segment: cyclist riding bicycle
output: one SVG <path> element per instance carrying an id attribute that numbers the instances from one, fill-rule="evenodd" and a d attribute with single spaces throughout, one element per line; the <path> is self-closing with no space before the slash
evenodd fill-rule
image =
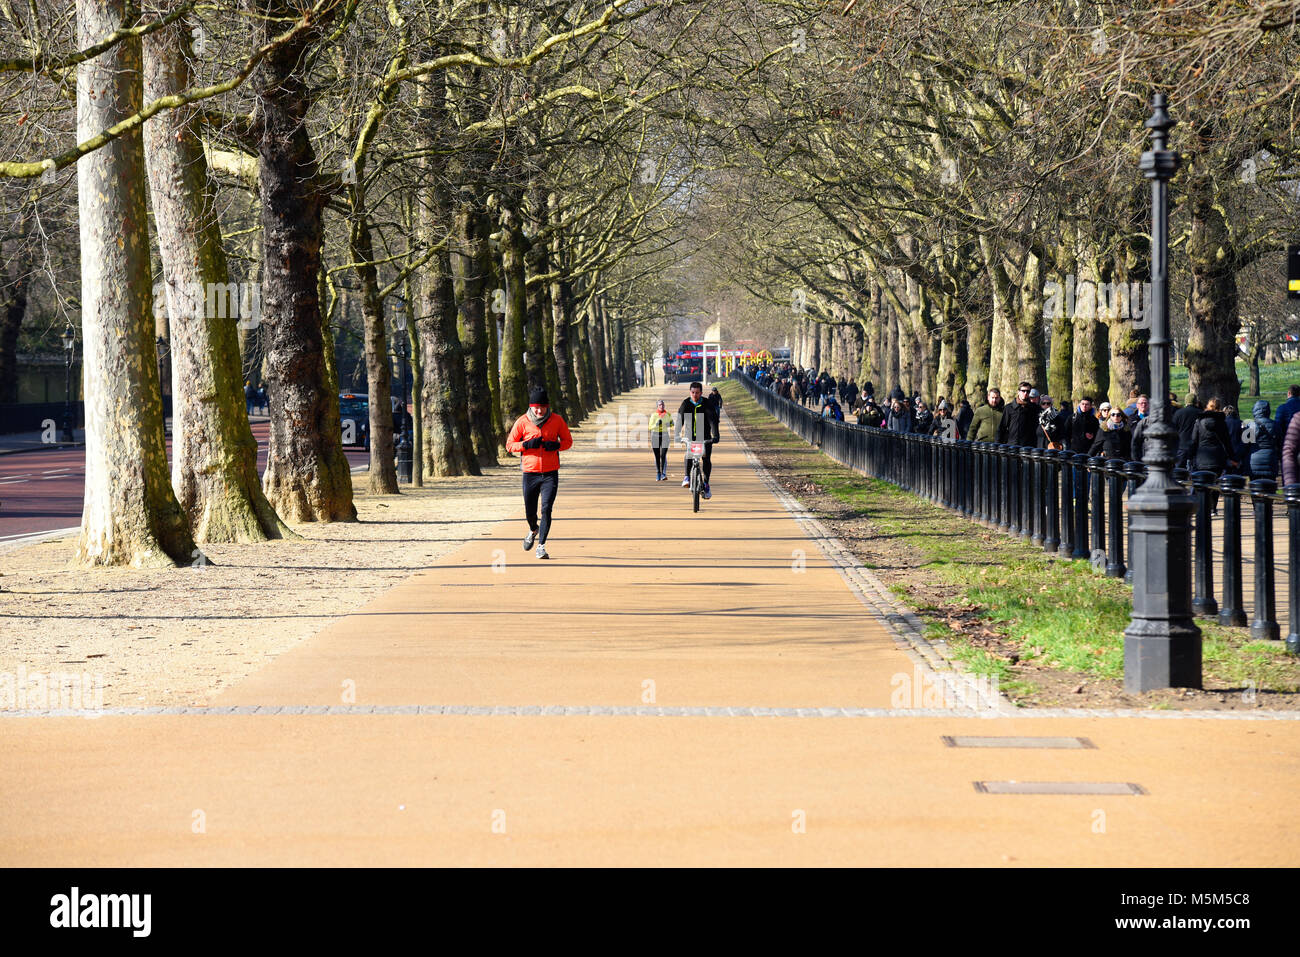
<path id="1" fill-rule="evenodd" d="M 702 494 L 705 499 L 712 498 L 709 483 L 711 472 L 711 446 L 719 440 L 718 411 L 714 403 L 703 397 L 703 384 L 696 380 L 690 384 L 688 398 L 684 400 L 678 410 L 678 418 L 681 442 L 689 448 L 689 442 L 704 442 L 704 451 L 702 460 L 704 487 Z M 685 457 L 683 488 L 689 488 L 692 458 L 689 454 Z"/>

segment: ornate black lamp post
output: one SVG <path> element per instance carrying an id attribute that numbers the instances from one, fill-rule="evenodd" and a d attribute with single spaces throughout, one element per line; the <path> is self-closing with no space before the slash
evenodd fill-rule
<path id="1" fill-rule="evenodd" d="M 66 443 L 75 443 L 72 398 L 72 371 L 74 363 L 75 343 L 75 329 L 69 320 L 61 336 L 65 355 L 65 410 L 62 424 L 60 441 Z"/>
<path id="2" fill-rule="evenodd" d="M 404 300 L 396 299 L 397 311 L 393 321 L 393 328 L 397 340 L 395 346 L 396 355 L 401 359 L 401 432 L 396 445 L 398 481 L 402 483 L 411 483 L 413 479 L 413 462 L 412 458 L 413 444 L 407 407 L 407 366 L 409 355 L 409 347 L 407 335 L 407 320 Z"/>
<path id="3" fill-rule="evenodd" d="M 1141 691 L 1167 687 L 1202 687 L 1202 635 L 1193 620 L 1191 605 L 1191 519 L 1194 498 L 1172 476 L 1176 438 L 1168 410 L 1169 380 L 1168 202 L 1167 183 L 1176 173 L 1180 157 L 1165 147 L 1168 133 L 1176 121 L 1167 112 L 1164 94 L 1153 95 L 1153 113 L 1144 125 L 1152 131 L 1152 148 L 1142 155 L 1140 166 L 1145 177 L 1152 181 L 1152 235 L 1151 258 L 1152 304 L 1149 350 L 1151 377 L 1150 423 L 1147 429 L 1143 460 L 1149 475 L 1129 501 L 1134 592 L 1132 618 L 1125 632 L 1125 690 Z"/>

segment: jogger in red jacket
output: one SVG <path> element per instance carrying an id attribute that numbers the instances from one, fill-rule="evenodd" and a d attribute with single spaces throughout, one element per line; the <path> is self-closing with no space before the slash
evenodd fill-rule
<path id="1" fill-rule="evenodd" d="M 550 557 L 545 547 L 551 522 L 551 513 L 558 486 L 559 453 L 572 447 L 572 437 L 562 417 L 549 411 L 549 397 L 543 387 L 530 391 L 528 412 L 516 420 L 506 440 L 507 452 L 521 455 L 524 502 L 530 532 L 523 541 L 524 551 L 531 550 L 536 542 L 536 558 L 546 559 Z"/>

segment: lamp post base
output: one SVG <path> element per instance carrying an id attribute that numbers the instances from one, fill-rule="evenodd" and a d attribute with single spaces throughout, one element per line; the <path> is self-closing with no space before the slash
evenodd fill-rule
<path id="1" fill-rule="evenodd" d="M 1191 515 L 1195 503 L 1180 484 L 1158 479 L 1142 486 L 1129 502 L 1130 526 L 1132 534 L 1133 608 L 1131 623 L 1125 631 L 1125 691 L 1138 692 L 1170 687 L 1202 688 L 1202 656 L 1201 633 L 1193 620 L 1191 600 Z"/>

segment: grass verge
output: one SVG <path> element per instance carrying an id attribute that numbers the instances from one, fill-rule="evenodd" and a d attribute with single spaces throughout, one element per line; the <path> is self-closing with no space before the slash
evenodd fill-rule
<path id="1" fill-rule="evenodd" d="M 1254 707 L 1262 697 L 1269 707 L 1300 707 L 1300 659 L 1286 655 L 1280 643 L 1250 641 L 1248 632 L 1202 620 L 1205 692 L 1175 690 L 1138 695 L 1123 693 L 1123 634 L 1131 615 L 1131 589 L 1119 580 L 1099 576 L 1087 561 L 1050 558 L 1039 548 L 984 527 L 884 482 L 864 477 L 822 455 L 764 411 L 737 381 L 720 383 L 727 413 L 778 481 L 826 524 L 926 623 L 932 637 L 946 642 L 948 654 L 975 672 L 996 675 L 1001 689 L 1020 704 L 1108 707 L 1151 706 L 1240 707 Z"/>

